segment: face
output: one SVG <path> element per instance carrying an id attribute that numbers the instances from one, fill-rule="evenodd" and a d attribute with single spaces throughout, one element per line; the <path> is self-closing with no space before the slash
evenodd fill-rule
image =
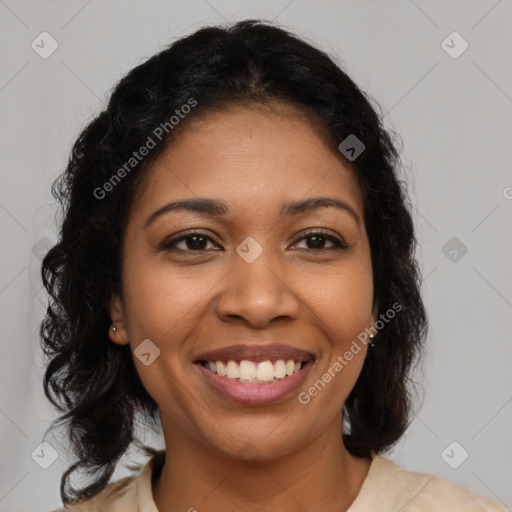
<path id="1" fill-rule="evenodd" d="M 250 456 L 271 459 L 301 448 L 331 428 L 340 429 L 341 408 L 359 376 L 366 352 L 364 343 L 350 361 L 343 357 L 363 330 L 374 325 L 372 271 L 369 245 L 363 219 L 363 196 L 353 170 L 326 146 L 315 127 L 296 109 L 277 104 L 272 109 L 234 107 L 200 117 L 187 126 L 148 171 L 130 212 L 123 250 L 123 298 L 113 297 L 110 313 L 118 331 L 109 333 L 113 342 L 131 345 L 136 367 L 145 388 L 159 405 L 163 429 L 180 433 L 204 446 L 233 457 L 252 450 Z M 289 204 L 321 197 L 336 201 L 342 206 L 316 206 L 311 202 L 292 208 Z M 171 208 L 170 203 L 189 199 L 189 208 Z M 208 207 L 190 207 L 197 199 L 209 199 Z M 325 384 L 308 393 L 319 379 Z M 337 371 L 340 356 L 347 363 Z"/>

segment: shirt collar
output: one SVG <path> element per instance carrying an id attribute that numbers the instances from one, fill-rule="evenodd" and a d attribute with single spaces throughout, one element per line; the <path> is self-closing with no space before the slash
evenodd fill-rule
<path id="1" fill-rule="evenodd" d="M 152 484 L 154 479 L 159 475 L 165 461 L 165 450 L 159 450 L 152 456 L 142 469 L 137 482 L 138 512 L 159 512 L 154 501 L 152 491 Z M 360 507 L 369 489 L 373 484 L 379 469 L 386 461 L 389 465 L 390 461 L 380 456 L 375 452 L 371 450 L 371 456 L 372 462 L 370 466 L 369 472 L 357 497 L 350 507 L 348 512 L 356 512 L 363 509 Z"/>
<path id="2" fill-rule="evenodd" d="M 152 481 L 161 470 L 165 461 L 165 450 L 160 450 L 155 453 L 144 466 L 138 478 L 137 486 L 138 506 L 138 512 L 159 512 L 153 499 L 152 488 Z"/>

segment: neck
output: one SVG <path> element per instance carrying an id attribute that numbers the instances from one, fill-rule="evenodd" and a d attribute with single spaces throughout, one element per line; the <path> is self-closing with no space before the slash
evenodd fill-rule
<path id="1" fill-rule="evenodd" d="M 341 439 L 341 414 L 334 424 L 313 442 L 276 460 L 250 461 L 237 459 L 201 444 L 161 416 L 166 448 L 166 460 L 159 478 L 153 485 L 153 497 L 159 512 L 172 512 L 176 510 L 223 512 L 227 510 L 257 510 L 263 512 L 279 510 L 290 512 L 302 512 L 306 510 L 321 510 L 327 512 L 342 512 L 347 510 L 357 496 L 370 467 L 371 459 L 354 457 L 346 450 Z"/>

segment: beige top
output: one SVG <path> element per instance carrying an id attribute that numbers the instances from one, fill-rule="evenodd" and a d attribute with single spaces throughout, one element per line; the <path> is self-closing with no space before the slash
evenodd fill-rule
<path id="1" fill-rule="evenodd" d="M 358 495 L 347 512 L 366 512 L 370 511 L 391 512 L 512 512 L 493 500 L 469 491 L 435 475 L 410 471 L 398 466 L 388 458 L 372 453 L 372 463 Z M 158 476 L 165 460 L 165 451 L 161 450 L 148 461 L 138 475 L 126 477 L 110 484 L 102 491 L 91 499 L 67 506 L 53 512 L 159 512 L 152 497 L 152 476 Z"/>

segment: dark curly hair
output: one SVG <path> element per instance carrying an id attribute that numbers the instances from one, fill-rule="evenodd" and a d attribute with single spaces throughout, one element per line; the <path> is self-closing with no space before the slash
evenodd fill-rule
<path id="1" fill-rule="evenodd" d="M 374 284 L 374 302 L 381 314 L 398 302 L 403 309 L 377 336 L 378 340 L 367 353 L 362 371 L 343 408 L 347 425 L 343 434 L 344 444 L 354 456 L 369 456 L 371 451 L 382 453 L 396 443 L 411 422 L 414 384 L 410 374 L 421 356 L 428 318 L 420 295 L 420 274 L 415 257 L 416 238 L 404 183 L 398 178 L 399 153 L 369 99 L 326 53 L 291 33 L 268 22 L 247 20 L 225 27 L 205 27 L 177 41 L 130 71 L 115 87 L 106 108 L 85 126 L 74 145 L 67 167 L 51 188 L 54 196 L 61 204 L 64 214 L 58 240 L 42 261 L 42 278 L 50 300 L 40 329 L 42 349 L 47 363 L 44 378 L 45 395 L 62 414 L 50 427 L 65 426 L 76 461 L 62 476 L 60 491 L 63 503 L 93 497 L 107 485 L 121 456 L 135 443 L 149 454 L 154 450 L 140 443 L 135 434 L 138 420 L 157 427 L 158 405 L 144 388 L 137 373 L 129 345 L 122 346 L 109 342 L 108 331 L 110 323 L 109 300 L 113 293 L 121 294 L 121 249 L 129 212 L 145 172 L 190 119 L 231 104 L 246 105 L 286 102 L 302 109 L 321 128 L 331 149 L 356 171 L 364 196 L 364 220 L 370 244 Z M 111 186 L 107 200 L 98 192 L 127 163 L 155 130 L 167 122 L 168 127 L 149 154 Z M 356 161 L 347 161 L 337 146 L 350 134 L 356 135 L 366 147 Z M 83 469 L 93 481 L 86 488 L 76 489 L 69 484 L 70 474 Z M 193 98 L 197 106 L 170 130 L 168 120 Z"/>

